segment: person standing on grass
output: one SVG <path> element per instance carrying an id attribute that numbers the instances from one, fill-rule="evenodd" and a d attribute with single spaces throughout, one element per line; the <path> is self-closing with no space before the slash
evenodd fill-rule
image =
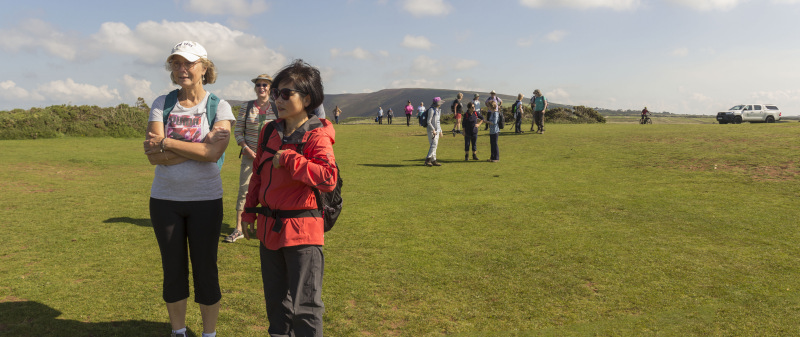
<path id="1" fill-rule="evenodd" d="M 499 112 L 501 111 L 502 101 L 503 100 L 498 97 L 497 97 L 496 93 L 493 89 L 490 93 L 490 97 L 486 100 L 487 112 L 487 116 L 488 116 L 490 112 L 494 111 L 495 112 Z M 494 106 L 494 108 L 489 108 L 489 102 L 493 102 L 495 103 L 491 106 Z M 488 129 L 490 126 L 490 124 L 487 124 L 485 128 Z"/>
<path id="2" fill-rule="evenodd" d="M 542 95 L 540 90 L 536 89 L 533 93 L 530 103 L 533 111 L 533 119 L 530 131 L 534 131 L 534 123 L 537 127 L 536 133 L 543 134 L 544 130 L 544 118 L 548 104 L 547 99 Z"/>
<path id="3" fill-rule="evenodd" d="M 390 108 L 389 107 L 387 114 L 387 124 L 390 125 L 392 124 L 393 112 L 394 111 Z"/>
<path id="4" fill-rule="evenodd" d="M 487 101 L 488 115 L 487 122 L 489 126 L 489 131 L 491 152 L 489 162 L 499 162 L 499 152 L 498 143 L 499 127 L 498 123 L 499 117 L 500 112 L 496 110 L 497 104 L 495 101 Z"/>
<path id="5" fill-rule="evenodd" d="M 236 207 L 236 226 L 233 232 L 225 238 L 224 242 L 232 243 L 239 239 L 244 237 L 241 225 L 241 217 L 244 210 L 244 205 L 252 172 L 252 165 L 258 146 L 258 137 L 263 126 L 270 121 L 277 118 L 269 99 L 269 95 L 272 78 L 267 74 L 261 74 L 251 80 L 254 84 L 254 88 L 257 99 L 241 105 L 237 116 L 234 134 L 237 144 L 241 147 L 240 156 L 241 160 L 239 178 L 239 186 Z"/>
<path id="6" fill-rule="evenodd" d="M 475 93 L 474 96 L 472 103 L 473 102 L 475 109 L 475 110 L 477 113 L 482 115 L 480 98 L 478 93 Z"/>
<path id="7" fill-rule="evenodd" d="M 383 111 L 382 107 L 379 107 L 378 113 L 377 114 L 379 125 L 382 125 Z"/>
<path id="8" fill-rule="evenodd" d="M 475 106 L 473 102 L 469 102 L 467 105 L 467 110 L 462 119 L 462 126 L 465 142 L 465 161 L 469 161 L 469 153 L 470 143 L 472 146 L 472 156 L 473 160 L 478 160 L 476 143 L 477 139 L 478 128 L 483 122 L 483 117 L 479 112 L 475 110 Z"/>
<path id="9" fill-rule="evenodd" d="M 458 93 L 456 98 L 453 102 L 451 106 L 451 111 L 454 115 L 454 124 L 452 132 L 454 137 L 456 133 L 461 134 L 462 107 L 461 100 L 463 97 L 463 93 Z"/>
<path id="10" fill-rule="evenodd" d="M 524 133 L 521 129 L 521 125 L 524 112 L 522 101 L 524 99 L 524 95 L 520 93 L 517 98 L 516 102 L 512 105 L 512 109 L 513 117 L 515 120 L 515 133 L 519 134 Z"/>
<path id="11" fill-rule="evenodd" d="M 218 277 L 217 254 L 223 214 L 223 192 L 218 161 L 224 153 L 229 141 L 231 122 L 235 119 L 229 103 L 206 91 L 203 85 L 215 83 L 217 73 L 214 63 L 209 60 L 206 50 L 198 42 L 184 41 L 174 47 L 166 62 L 173 83 L 181 88 L 156 98 L 150 112 L 144 149 L 150 163 L 156 166 L 149 203 L 151 221 L 160 250 L 163 273 L 163 287 L 162 296 L 168 311 L 173 337 L 186 337 L 185 319 L 189 294 L 189 262 L 191 262 L 195 299 L 199 306 L 203 324 L 203 337 L 215 336 L 221 296 Z M 208 109 L 216 106 L 215 118 L 210 118 Z"/>
<path id="12" fill-rule="evenodd" d="M 418 115 L 418 116 L 424 113 L 425 113 L 426 109 L 425 105 L 424 107 L 424 102 L 420 102 L 420 104 L 418 108 L 417 107 Z"/>
<path id="13" fill-rule="evenodd" d="M 407 103 L 406 107 L 405 105 L 405 114 L 407 121 L 407 127 L 410 126 L 410 120 L 414 110 L 414 108 L 410 100 Z"/>
<path id="14" fill-rule="evenodd" d="M 270 336 L 323 337 L 323 315 L 322 286 L 324 270 L 324 223 L 313 188 L 323 192 L 331 192 L 337 184 L 338 171 L 332 146 L 335 141 L 335 131 L 330 121 L 316 117 L 312 111 L 324 101 L 323 85 L 319 70 L 301 60 L 297 60 L 281 70 L 275 77 L 271 94 L 280 118 L 263 127 L 260 142 L 266 142 L 266 149 L 259 147 L 254 162 L 254 172 L 251 179 L 242 222 L 247 240 L 254 235 L 259 239 L 261 270 Z M 257 231 L 253 233 L 256 219 L 258 223 Z"/>
<path id="15" fill-rule="evenodd" d="M 339 118 L 341 113 L 341 109 L 340 109 L 337 104 L 334 111 L 335 119 L 335 124 L 339 125 Z"/>
<path id="16" fill-rule="evenodd" d="M 435 97 L 430 107 L 427 111 L 427 132 L 430 146 L 429 151 L 426 157 L 425 166 L 441 166 L 436 159 L 436 153 L 439 139 L 442 135 L 442 132 L 440 123 L 442 99 L 439 97 Z"/>

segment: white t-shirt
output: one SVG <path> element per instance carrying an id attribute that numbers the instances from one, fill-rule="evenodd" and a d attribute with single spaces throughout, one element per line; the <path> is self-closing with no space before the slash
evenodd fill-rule
<path id="1" fill-rule="evenodd" d="M 182 163 L 168 166 L 164 165 L 157 165 L 151 189 L 151 197 L 156 199 L 176 201 L 195 201 L 214 200 L 222 198 L 223 194 L 220 172 L 216 162 L 199 162 L 192 159 Z M 203 142 L 210 129 L 208 119 L 206 115 L 206 106 L 210 93 L 206 92 L 206 96 L 201 103 L 191 108 L 185 108 L 178 103 L 174 107 L 165 126 L 165 135 L 172 139 L 195 142 Z M 163 112 L 166 95 L 162 95 L 155 99 L 152 105 L 149 121 L 163 122 Z M 231 121 L 235 119 L 229 103 L 221 99 L 217 108 L 216 121 L 222 121 L 227 120 Z"/>

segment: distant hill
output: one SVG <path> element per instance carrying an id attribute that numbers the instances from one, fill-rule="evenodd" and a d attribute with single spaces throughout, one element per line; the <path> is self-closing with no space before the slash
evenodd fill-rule
<path id="1" fill-rule="evenodd" d="M 463 104 L 471 100 L 476 92 L 441 89 L 411 88 L 404 88 L 400 89 L 386 89 L 371 93 L 351 94 L 327 94 L 323 103 L 327 114 L 331 113 L 338 104 L 342 112 L 341 118 L 375 116 L 380 105 L 386 113 L 390 107 L 397 118 L 404 114 L 404 109 L 409 99 L 416 109 L 422 101 L 427 108 L 431 103 L 434 97 L 440 97 L 445 101 L 443 105 L 444 111 L 449 112 L 450 105 L 460 91 L 464 95 Z M 516 94 L 510 95 L 498 94 L 505 106 L 509 106 L 516 101 Z M 488 92 L 478 92 L 482 104 L 490 96 Z M 240 105 L 243 101 L 230 100 L 231 105 Z M 531 96 L 526 94 L 523 101 L 527 104 Z M 550 107 L 557 107 L 562 105 L 550 102 Z"/>

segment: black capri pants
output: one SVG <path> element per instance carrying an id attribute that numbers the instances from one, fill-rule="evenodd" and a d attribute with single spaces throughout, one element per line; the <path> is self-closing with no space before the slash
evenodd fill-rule
<path id="1" fill-rule="evenodd" d="M 221 300 L 217 263 L 217 254 L 223 214 L 223 204 L 222 199 L 203 201 L 173 201 L 150 198 L 150 212 L 151 220 L 161 253 L 163 274 L 163 300 L 167 303 L 173 303 L 189 297 L 189 256 L 191 259 L 196 302 L 204 305 L 213 305 Z"/>
<path id="2" fill-rule="evenodd" d="M 470 142 L 472 146 L 472 151 L 475 152 L 477 151 L 476 143 L 477 139 L 477 133 L 467 132 L 466 133 L 466 129 L 464 133 L 465 145 L 465 152 L 469 152 Z"/>

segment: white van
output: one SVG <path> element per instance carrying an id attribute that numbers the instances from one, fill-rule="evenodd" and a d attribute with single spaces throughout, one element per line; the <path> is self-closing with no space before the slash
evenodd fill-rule
<path id="1" fill-rule="evenodd" d="M 747 104 L 743 105 L 737 105 L 729 109 L 728 111 L 718 112 L 716 119 L 721 124 L 725 124 L 730 123 L 735 124 L 739 124 L 743 122 L 761 122 L 772 123 L 780 120 L 782 113 L 776 105 L 772 104 Z"/>

